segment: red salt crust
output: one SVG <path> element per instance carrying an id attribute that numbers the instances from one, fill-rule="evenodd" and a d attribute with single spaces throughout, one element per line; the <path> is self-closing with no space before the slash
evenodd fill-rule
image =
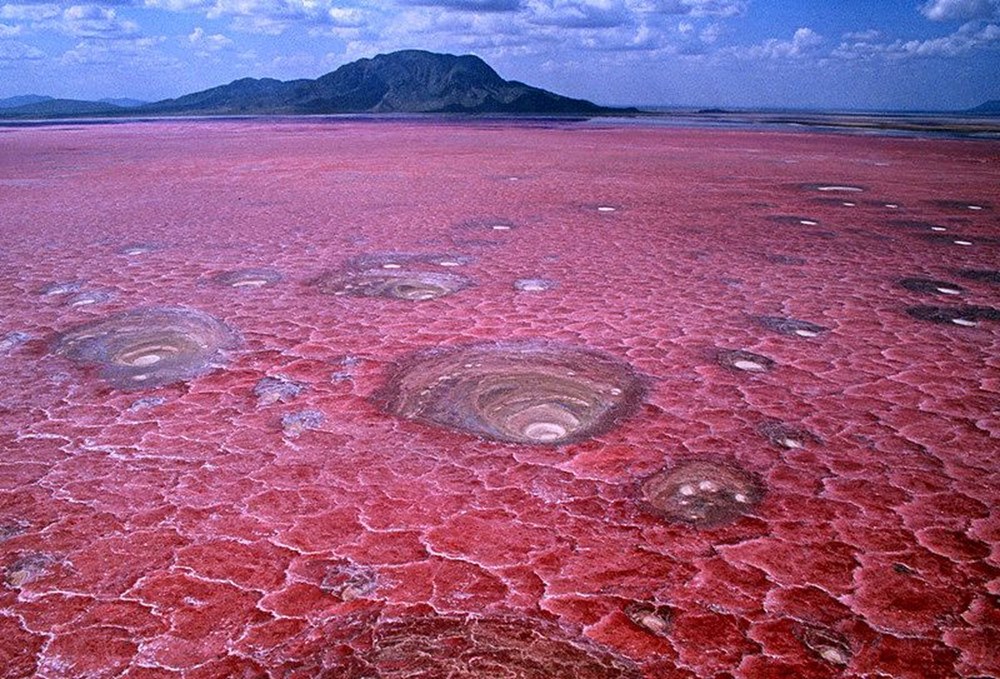
<path id="1" fill-rule="evenodd" d="M 911 318 L 906 307 L 952 303 L 898 286 L 904 277 L 962 282 L 961 304 L 998 308 L 999 289 L 987 280 L 956 279 L 955 271 L 997 269 L 997 142 L 578 125 L 247 121 L 12 128 L 0 137 L 2 268 L 0 338 L 17 331 L 29 337 L 0 351 L 0 568 L 0 663 L 6 676 L 111 676 L 183 679 L 321 675 L 331 667 L 352 667 L 362 649 L 325 641 L 357 620 L 414 605 L 456 615 L 550 616 L 545 628 L 635 663 L 647 679 L 682 677 L 987 676 L 1000 674 L 994 598 L 998 591 L 996 419 L 1000 325 L 985 319 L 972 328 Z M 428 347 L 542 339 L 598 350 L 628 362 L 649 381 L 645 404 L 613 430 L 570 446 L 536 447 L 502 444 L 390 418 L 371 401 L 394 363 Z M 59 332 L 142 306 L 185 306 L 220 318 L 244 339 L 203 376 L 187 383 L 123 394 L 50 351 Z M 635 490 L 649 475 L 692 458 L 737 465 L 763 480 L 766 493 L 751 517 L 706 530 L 666 523 L 637 504 Z M 386 252 L 453 254 L 476 285 L 440 300 L 417 303 L 325 296 L 306 284 L 320 273 Z M 267 268 L 284 276 L 273 287 L 233 289 L 205 283 L 219 271 Z M 766 372 L 728 370 L 713 362 L 714 347 L 760 354 L 776 363 Z M 75 308 L 42 287 L 67 282 L 113 295 L 102 303 Z M 830 329 L 811 339 L 774 333 L 753 320 L 763 316 L 796 319 Z M 296 395 L 266 404 L 253 391 L 262 378 L 280 376 L 303 386 Z M 929 240 L 919 222 L 945 225 L 976 243 L 972 248 Z M 759 429 L 769 421 L 810 434 L 795 450 Z M 634 610 L 669 610 L 669 622 L 656 634 L 629 619 Z M 281 418 L 310 410 L 323 415 L 320 424 L 291 436 Z M 545 278 L 557 286 L 536 294 L 514 290 L 519 278 Z M 816 654 L 826 643 L 851 655 L 844 667 Z M 816 187 L 847 184 L 867 189 L 845 199 Z M 510 231 L 475 230 L 495 219 L 511 223 Z M 800 214 L 820 227 L 773 219 Z M 123 254 L 133 243 L 156 246 L 143 254 Z"/>

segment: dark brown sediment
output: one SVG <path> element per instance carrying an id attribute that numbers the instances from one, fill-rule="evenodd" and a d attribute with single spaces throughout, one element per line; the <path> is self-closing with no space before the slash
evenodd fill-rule
<path id="1" fill-rule="evenodd" d="M 540 340 L 504 343 L 490 343 L 422 352 L 403 361 L 395 370 L 375 398 L 385 410 L 400 417 L 462 431 L 484 438 L 513 443 L 558 445 L 580 441 L 609 430 L 637 409 L 645 393 L 644 382 L 628 364 L 600 352 Z"/>
<path id="2" fill-rule="evenodd" d="M 101 377 L 114 387 L 127 390 L 150 388 L 188 380 L 208 371 L 222 350 L 236 346 L 237 335 L 221 321 L 201 311 L 184 307 L 147 307 L 121 313 L 75 327 L 57 336 L 53 343 L 53 352 L 81 365 L 97 367 Z"/>

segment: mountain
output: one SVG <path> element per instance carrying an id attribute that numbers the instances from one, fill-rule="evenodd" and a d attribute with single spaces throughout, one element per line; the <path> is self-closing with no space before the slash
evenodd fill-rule
<path id="1" fill-rule="evenodd" d="M 980 115 L 1000 115 L 1000 100 L 991 100 L 966 111 L 968 113 Z"/>
<path id="2" fill-rule="evenodd" d="M 52 100 L 54 98 L 40 95 L 21 95 L 2 99 L 0 99 L 0 109 L 6 109 L 18 107 L 25 105 L 38 103 L 40 102 Z"/>
<path id="3" fill-rule="evenodd" d="M 288 81 L 247 78 L 196 93 L 139 107 L 133 110 L 145 114 L 186 114 L 209 115 L 372 113 L 470 113 L 591 115 L 631 112 L 625 109 L 609 109 L 584 100 L 569 98 L 518 82 L 504 80 L 480 58 L 472 55 L 459 56 L 415 50 L 406 50 L 355 61 L 319 78 Z"/>
<path id="4" fill-rule="evenodd" d="M 0 116 L 26 118 L 102 116 L 120 114 L 128 110 L 121 107 L 106 103 L 80 100 L 66 99 L 42 98 L 33 102 L 9 107 L 0 108 Z"/>
<path id="5" fill-rule="evenodd" d="M 97 102 L 62 99 L 33 95 L 0 100 L 0 117 L 35 118 L 77 117 L 83 116 L 238 115 L 369 113 L 461 113 L 484 114 L 594 115 L 639 113 L 634 109 L 606 108 L 588 101 L 566 97 L 516 81 L 506 81 L 480 58 L 473 55 L 458 56 L 415 50 L 405 50 L 349 63 L 319 78 L 287 81 L 248 78 L 176 98 L 150 103 L 121 99 L 105 99 Z"/>

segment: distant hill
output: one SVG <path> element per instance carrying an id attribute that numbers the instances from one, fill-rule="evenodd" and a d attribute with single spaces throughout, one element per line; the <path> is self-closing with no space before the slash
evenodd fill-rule
<path id="1" fill-rule="evenodd" d="M 1000 100 L 990 100 L 978 106 L 968 110 L 967 113 L 993 115 L 1000 115 Z"/>
<path id="2" fill-rule="evenodd" d="M 66 117 L 103 116 L 120 114 L 129 110 L 120 106 L 106 103 L 80 100 L 43 98 L 34 102 L 15 106 L 0 108 L 0 116 L 25 118 L 36 117 Z"/>
<path id="3" fill-rule="evenodd" d="M 110 99 L 94 102 L 59 99 L 34 95 L 6 100 L 11 104 L 0 108 L 0 117 L 43 118 L 86 116 L 331 114 L 340 113 L 462 113 L 485 114 L 591 115 L 637 113 L 635 109 L 606 108 L 585 100 L 569 98 L 515 81 L 504 80 L 480 58 L 472 55 L 459 56 L 414 50 L 406 50 L 355 61 L 319 78 L 287 81 L 246 78 L 224 85 L 175 98 L 151 103 Z"/>
<path id="4" fill-rule="evenodd" d="M 6 109 L 18 107 L 25 105 L 32 104 L 51 100 L 54 98 L 41 95 L 21 95 L 2 99 L 0 99 L 0 109 Z"/>

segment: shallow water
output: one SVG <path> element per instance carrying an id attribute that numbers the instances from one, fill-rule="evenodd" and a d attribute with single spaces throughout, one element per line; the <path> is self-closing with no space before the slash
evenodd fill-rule
<path id="1" fill-rule="evenodd" d="M 686 677 L 977 676 L 1000 673 L 997 642 L 1000 358 L 1000 154 L 996 142 L 602 125 L 252 120 L 11 129 L 0 137 L 0 368 L 0 570 L 0 658 L 9 676 Z M 67 352 L 67 337 L 88 349 Z"/>

